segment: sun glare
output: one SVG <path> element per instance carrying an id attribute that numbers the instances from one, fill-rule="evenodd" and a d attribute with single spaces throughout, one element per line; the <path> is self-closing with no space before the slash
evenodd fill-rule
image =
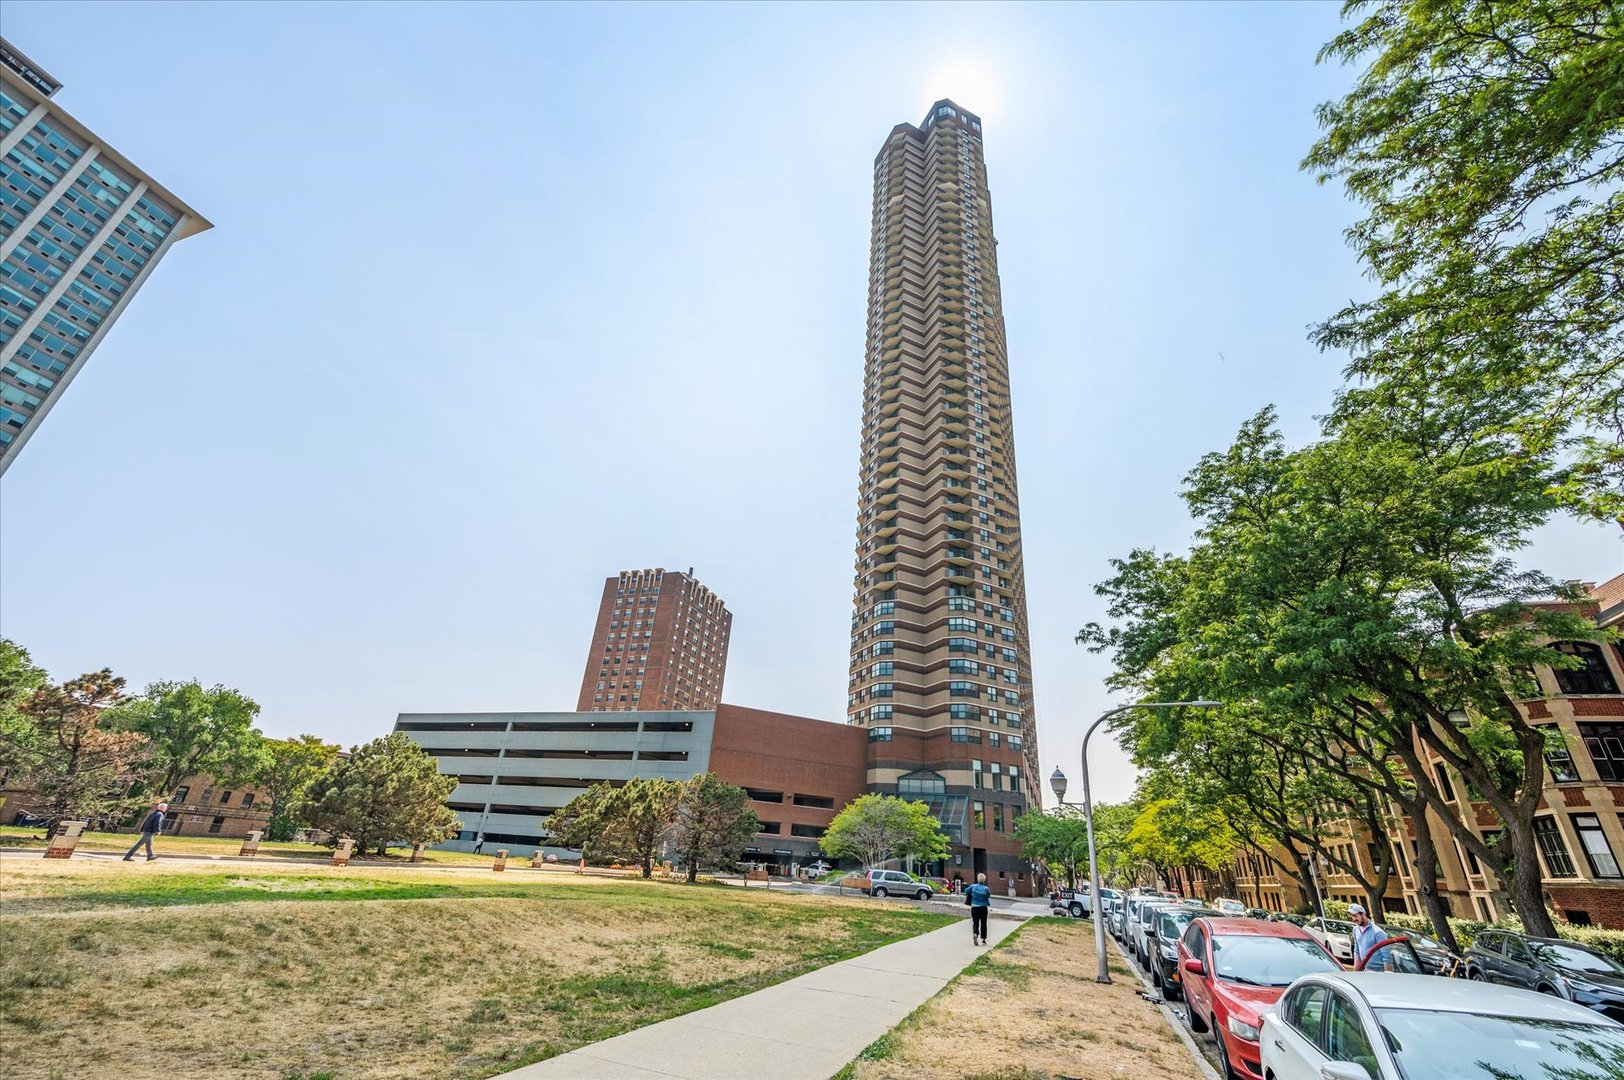
<path id="1" fill-rule="evenodd" d="M 948 98 L 984 119 L 991 119 L 1001 104 L 1000 81 L 983 62 L 966 58 L 948 59 L 933 69 L 926 78 L 926 97 L 921 110 L 938 100 Z"/>

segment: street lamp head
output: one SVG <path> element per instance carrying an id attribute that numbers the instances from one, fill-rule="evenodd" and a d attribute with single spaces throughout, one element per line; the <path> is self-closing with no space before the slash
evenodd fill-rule
<path id="1" fill-rule="evenodd" d="M 1051 776 L 1050 781 L 1051 787 L 1058 801 L 1063 802 L 1068 786 L 1068 780 L 1062 770 L 1057 767 Z"/>
<path id="2" fill-rule="evenodd" d="M 1206 700 L 1199 700 L 1187 703 L 1192 707 L 1205 708 L 1214 708 L 1221 707 L 1222 703 L 1218 701 Z"/>

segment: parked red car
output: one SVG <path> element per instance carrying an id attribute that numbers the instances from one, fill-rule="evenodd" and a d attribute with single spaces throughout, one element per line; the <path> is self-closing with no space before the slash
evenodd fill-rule
<path id="1" fill-rule="evenodd" d="M 1292 981 L 1309 972 L 1341 972 L 1343 966 L 1312 935 L 1290 923 L 1238 918 L 1202 917 L 1191 921 L 1179 943 L 1178 954 L 1191 1027 L 1196 1033 L 1211 1031 L 1218 1042 L 1227 1079 L 1262 1080 L 1259 1034 L 1262 1012 L 1273 1006 Z"/>

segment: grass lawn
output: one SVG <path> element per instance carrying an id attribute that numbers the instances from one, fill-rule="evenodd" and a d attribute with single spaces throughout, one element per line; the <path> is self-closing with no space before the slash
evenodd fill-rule
<path id="1" fill-rule="evenodd" d="M 1108 986 L 1097 985 L 1091 923 L 1082 920 L 1040 918 L 1031 920 L 971 964 L 939 994 L 863 1052 L 835 1080 L 924 1080 L 928 1078 L 975 1080 L 1199 1080 L 1200 1071 L 1156 1008 L 1138 997 L 1139 982 L 1129 976 Z"/>
<path id="2" fill-rule="evenodd" d="M 184 836 L 161 836 L 154 841 L 154 849 L 160 854 L 179 854 L 217 856 L 237 856 L 243 840 L 208 835 Z M 79 840 L 77 850 L 100 852 L 125 852 L 139 837 L 133 833 L 86 832 Z M 324 860 L 331 858 L 332 848 L 321 845 L 263 841 L 260 847 L 260 854 Z M 44 829 L 13 826 L 0 826 L 0 848 L 45 847 Z M 427 850 L 424 862 L 440 865 L 488 865 L 496 851 L 493 847 L 488 855 L 479 856 L 458 852 Z M 409 863 L 410 848 L 395 848 L 383 859 L 376 856 L 354 857 L 353 862 Z"/>
<path id="3" fill-rule="evenodd" d="M 8 1078 L 149 1077 L 236 1075 L 282 1078 L 483 1077 L 732 997 L 954 920 L 895 905 L 713 886 L 532 875 L 523 878 L 428 871 L 307 868 L 192 863 L 7 860 L 0 867 L 0 1056 Z"/>

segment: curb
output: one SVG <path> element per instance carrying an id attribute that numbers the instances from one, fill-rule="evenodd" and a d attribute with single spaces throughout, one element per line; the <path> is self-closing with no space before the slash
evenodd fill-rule
<path id="1" fill-rule="evenodd" d="M 1222 1080 L 1196 1044 L 1192 1035 L 1169 1006 L 1164 1001 L 1155 1006 L 1194 1060 L 1203 1080 Z M 1154 987 L 1149 983 L 1133 961 L 1124 954 L 1116 941 L 1108 935 L 1107 946 L 1133 974 L 1143 989 L 1153 991 Z"/>

